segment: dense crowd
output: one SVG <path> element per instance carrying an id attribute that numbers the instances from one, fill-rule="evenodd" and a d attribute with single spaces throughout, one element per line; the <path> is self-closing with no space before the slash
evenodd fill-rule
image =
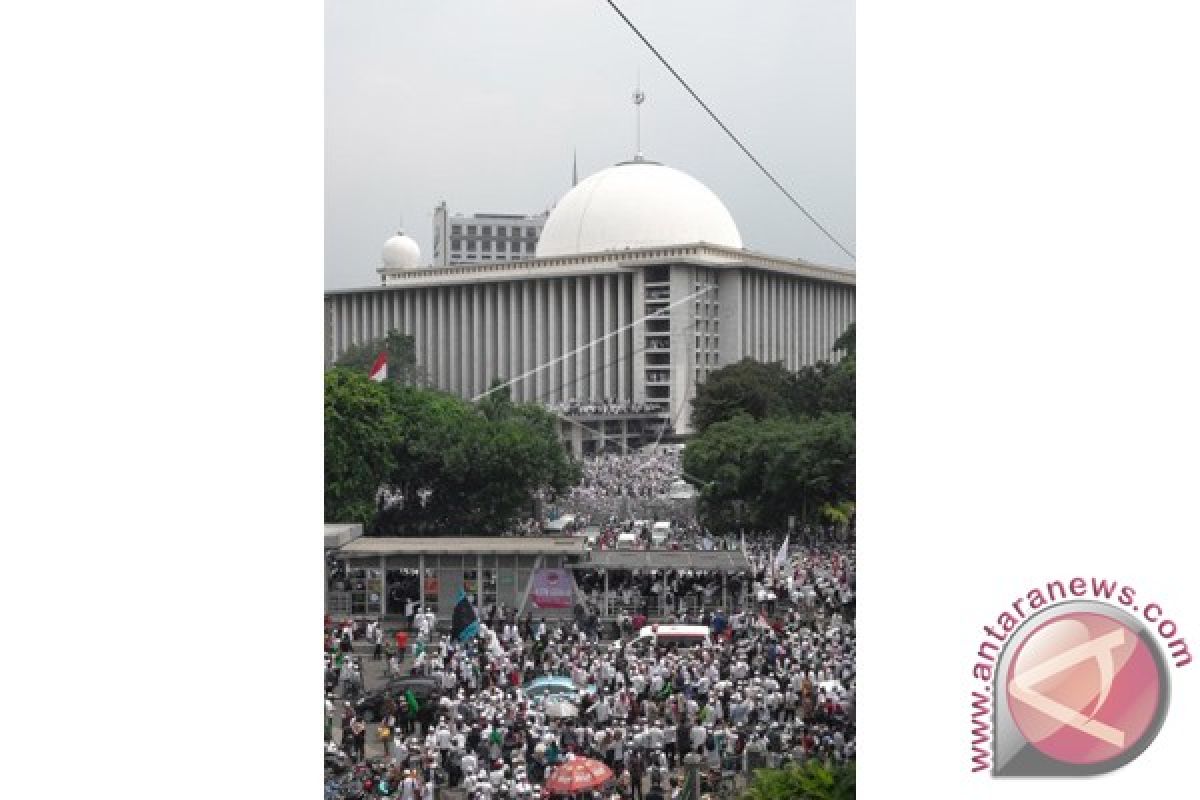
<path id="1" fill-rule="evenodd" d="M 653 404 L 637 402 L 621 402 L 613 400 L 607 400 L 599 402 L 580 402 L 573 400 L 559 403 L 549 402 L 543 405 L 551 412 L 567 416 L 584 415 L 599 415 L 648 414 L 658 412 L 660 404 Z"/>
<path id="2" fill-rule="evenodd" d="M 431 799 L 435 787 L 458 789 L 474 800 L 541 797 L 556 768 L 581 757 L 602 761 L 613 773 L 601 796 L 655 800 L 680 794 L 684 754 L 695 753 L 702 759 L 701 778 L 713 792 L 754 768 L 817 760 L 840 764 L 855 757 L 854 547 L 852 541 L 815 541 L 812 535 L 793 538 L 780 554 L 780 538 L 752 541 L 746 548 L 754 572 L 744 575 L 753 605 L 730 613 L 717 609 L 656 616 L 635 607 L 636 620 L 621 614 L 621 640 L 607 641 L 594 612 L 578 607 L 573 622 L 516 617 L 513 609 L 482 615 L 478 634 L 461 642 L 439 634 L 429 615 L 416 609 L 410 658 L 392 654 L 392 673 L 423 678 L 436 688 L 436 699 L 416 711 L 400 697 L 392 698 L 376 725 L 357 717 L 353 700 L 362 689 L 351 652 L 356 632 L 327 622 L 326 656 L 333 669 L 327 673 L 326 736 L 331 751 L 366 775 L 379 795 L 380 784 L 406 800 Z M 682 620 L 706 625 L 711 635 L 696 647 L 640 649 L 626 642 L 639 623 L 662 623 Z M 713 591 L 713 575 L 676 571 L 637 576 L 628 587 L 635 601 L 656 584 L 675 597 Z M 552 675 L 570 682 L 569 694 L 534 695 L 531 684 Z M 386 640 L 378 626 L 358 627 L 372 657 L 379 657 Z M 366 736 L 383 743 L 383 756 L 366 759 Z M 342 703 L 339 736 L 333 729 L 339 699 Z"/>

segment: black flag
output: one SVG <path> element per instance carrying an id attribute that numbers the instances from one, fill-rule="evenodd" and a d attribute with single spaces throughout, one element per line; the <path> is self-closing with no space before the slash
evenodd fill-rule
<path id="1" fill-rule="evenodd" d="M 452 619 L 452 636 L 460 641 L 464 641 L 478 634 L 479 628 L 478 620 L 474 609 L 471 605 L 465 591 L 460 590 L 457 603 L 454 609 Z"/>

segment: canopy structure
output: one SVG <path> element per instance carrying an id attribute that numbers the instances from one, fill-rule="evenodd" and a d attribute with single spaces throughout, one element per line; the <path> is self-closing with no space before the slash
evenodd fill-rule
<path id="1" fill-rule="evenodd" d="M 747 592 L 754 569 L 742 550 L 613 550 L 591 551 L 586 558 L 572 565 L 575 571 L 595 570 L 603 574 L 603 593 L 599 598 L 601 616 L 611 619 L 627 612 L 631 617 L 639 610 L 646 610 L 651 617 L 662 617 L 674 612 L 674 607 L 668 605 L 666 592 L 657 590 L 661 582 L 655 580 L 649 596 L 643 595 L 621 597 L 619 593 L 610 591 L 610 572 L 621 571 L 641 573 L 676 571 L 708 574 L 707 590 L 686 600 L 690 611 L 713 611 L 747 606 Z"/>
<path id="2" fill-rule="evenodd" d="M 613 772 L 603 763 L 587 757 L 576 757 L 558 766 L 553 769 L 545 786 L 546 791 L 553 795 L 571 795 L 596 789 L 603 786 L 613 778 Z"/>

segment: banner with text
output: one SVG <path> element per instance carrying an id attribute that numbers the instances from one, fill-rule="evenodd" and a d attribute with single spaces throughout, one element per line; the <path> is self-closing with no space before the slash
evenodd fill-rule
<path id="1" fill-rule="evenodd" d="M 542 609 L 559 609 L 571 607 L 574 586 L 571 571 L 564 569 L 540 569 L 535 571 L 530 593 L 530 598 L 535 607 Z"/>

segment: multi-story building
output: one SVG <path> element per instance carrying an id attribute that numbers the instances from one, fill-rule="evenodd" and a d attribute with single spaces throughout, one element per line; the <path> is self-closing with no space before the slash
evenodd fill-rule
<path id="1" fill-rule="evenodd" d="M 391 241 L 380 270 L 383 286 L 325 292 L 327 365 L 348 347 L 398 328 L 415 337 L 418 363 L 435 386 L 472 400 L 488 390 L 494 378 L 510 381 L 514 400 L 543 403 L 560 413 L 563 436 L 576 454 L 636 445 L 661 434 L 689 432 L 688 406 L 697 388 L 713 370 L 747 357 L 796 369 L 834 356 L 831 345 L 855 317 L 855 272 L 746 250 L 729 211 L 708 188 L 683 172 L 639 158 L 602 170 L 574 186 L 550 213 L 533 256 L 422 267 L 391 253 L 404 243 Z"/>
<path id="2" fill-rule="evenodd" d="M 533 215 L 478 213 L 470 216 L 449 213 L 444 201 L 434 209 L 433 224 L 433 245 L 432 266 L 444 266 L 458 264 L 507 262 L 531 259 L 535 256 L 537 243 L 550 212 Z"/>

